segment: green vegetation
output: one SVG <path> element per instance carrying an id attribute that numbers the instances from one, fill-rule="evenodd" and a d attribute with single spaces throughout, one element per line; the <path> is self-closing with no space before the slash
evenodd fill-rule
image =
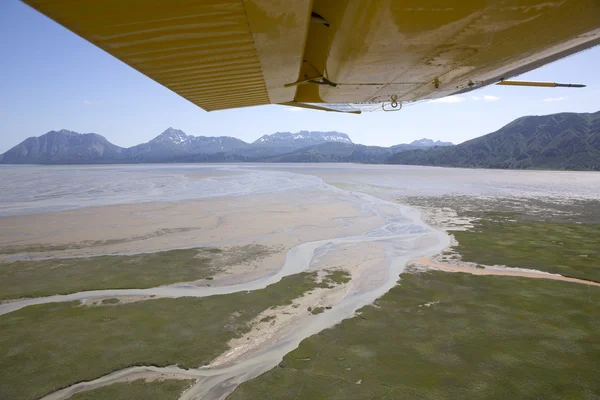
<path id="1" fill-rule="evenodd" d="M 276 316 L 272 315 L 268 316 L 266 316 L 260 319 L 260 322 L 266 322 L 264 323 L 272 321 L 276 319 Z"/>
<path id="2" fill-rule="evenodd" d="M 34 399 L 77 382 L 94 379 L 113 371 L 134 365 L 152 365 L 163 366 L 176 364 L 183 368 L 197 367 L 207 363 L 226 350 L 228 341 L 245 333 L 250 329 L 249 324 L 257 315 L 270 307 L 289 303 L 316 287 L 316 273 L 303 273 L 288 277 L 262 290 L 201 298 L 159 299 L 106 307 L 83 307 L 74 302 L 31 306 L 0 317 L 0 399 Z"/>
<path id="3" fill-rule="evenodd" d="M 38 297 L 59 294 L 67 294 L 81 291 L 107 289 L 147 288 L 172 283 L 210 278 L 226 266 L 255 261 L 267 255 L 269 251 L 265 246 L 249 245 L 229 249 L 225 251 L 214 248 L 202 248 L 166 251 L 154 253 L 125 256 L 106 256 L 28 261 L 0 262 L 0 299 L 10 299 L 22 297 Z"/>
<path id="4" fill-rule="evenodd" d="M 600 201 L 596 200 L 571 198 L 572 199 L 545 197 L 547 198 L 485 197 L 475 197 L 464 195 L 446 195 L 437 197 L 429 196 L 410 196 L 401 198 L 401 203 L 424 209 L 452 209 L 461 217 L 492 219 L 498 217 L 523 221 L 555 222 L 591 224 L 600 224 Z"/>
<path id="5" fill-rule="evenodd" d="M 487 265 L 501 264 L 511 267 L 530 268 L 588 280 L 600 281 L 600 225 L 530 221 L 510 222 L 498 215 L 494 215 L 477 222 L 475 228 L 468 231 L 457 231 L 453 232 L 459 244 L 455 249 L 461 254 L 462 260 Z"/>
<path id="6" fill-rule="evenodd" d="M 322 279 L 318 287 L 323 288 L 332 288 L 336 285 L 347 283 L 351 280 L 351 276 L 347 271 L 343 270 L 329 270 L 325 276 Z"/>
<path id="7" fill-rule="evenodd" d="M 31 245 L 27 246 L 8 246 L 0 247 L 0 255 L 9 255 L 18 254 L 37 253 L 55 251 L 62 251 L 70 249 L 78 249 L 83 248 L 89 246 L 79 245 Z"/>
<path id="8" fill-rule="evenodd" d="M 325 310 L 325 308 L 321 306 L 320 306 L 313 308 L 310 312 L 314 315 L 316 315 L 324 312 Z"/>
<path id="9" fill-rule="evenodd" d="M 171 380 L 147 382 L 140 380 L 127 383 L 116 383 L 93 390 L 79 393 L 71 397 L 70 400 L 150 400 L 175 400 L 186 388 L 190 386 L 191 382 L 184 380 Z"/>
<path id="10" fill-rule="evenodd" d="M 351 278 L 350 274 L 347 271 L 343 270 L 334 270 L 329 272 L 328 272 L 324 280 L 329 282 L 328 283 L 342 284 L 350 282 Z"/>
<path id="11" fill-rule="evenodd" d="M 299 347 L 287 355 L 280 366 L 253 380 L 242 384 L 228 400 L 255 399 L 507 399 L 591 399 L 600 396 L 598 365 L 600 358 L 600 288 L 577 284 L 523 278 L 480 276 L 436 271 L 414 275 L 404 274 L 400 283 L 372 306 L 363 307 L 359 315 L 303 341 Z"/>

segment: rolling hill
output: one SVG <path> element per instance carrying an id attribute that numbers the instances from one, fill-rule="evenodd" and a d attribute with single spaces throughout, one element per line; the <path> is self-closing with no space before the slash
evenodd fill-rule
<path id="1" fill-rule="evenodd" d="M 540 169 L 575 170 L 600 170 L 600 112 L 594 113 L 562 113 L 543 116 L 528 116 L 517 119 L 497 131 L 451 147 L 441 147 L 424 150 L 415 150 L 392 154 L 386 161 L 390 163 L 401 164 L 458 167 L 469 167 L 523 169 L 533 168 Z"/>

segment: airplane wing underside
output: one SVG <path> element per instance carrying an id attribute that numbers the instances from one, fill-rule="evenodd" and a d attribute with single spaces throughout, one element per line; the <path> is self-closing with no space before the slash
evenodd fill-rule
<path id="1" fill-rule="evenodd" d="M 525 72 L 600 43 L 600 0 L 467 0 L 456 2 L 441 0 L 71 0 L 23 0 L 29 5 L 205 110 L 215 110 L 269 104 L 281 104 L 334 111 L 353 112 L 380 110 L 383 102 L 406 102 L 443 97 L 476 89 Z"/>

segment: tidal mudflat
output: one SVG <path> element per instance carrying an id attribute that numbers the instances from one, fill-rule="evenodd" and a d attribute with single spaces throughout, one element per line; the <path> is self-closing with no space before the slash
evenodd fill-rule
<path id="1" fill-rule="evenodd" d="M 132 393 L 163 389 L 181 399 L 215 399 L 253 395 L 257 389 L 279 391 L 277 385 L 287 380 L 266 381 L 281 369 L 296 368 L 285 354 L 305 348 L 305 339 L 316 340 L 358 320 L 367 321 L 368 306 L 378 299 L 402 306 L 405 294 L 431 311 L 439 293 L 448 293 L 454 285 L 479 285 L 474 279 L 504 279 L 470 276 L 468 281 L 455 282 L 458 276 L 410 260 L 424 259 L 446 264 L 455 239 L 445 231 L 450 225 L 467 231 L 483 221 L 454 209 L 414 199 L 465 196 L 477 203 L 502 199 L 558 199 L 565 203 L 597 197 L 600 180 L 596 175 L 571 173 L 553 176 L 541 172 L 460 170 L 389 166 L 331 165 L 247 165 L 206 165 L 84 167 L 76 173 L 73 167 L 9 167 L 0 169 L 3 179 L 16 189 L 0 203 L 0 265 L 15 282 L 1 294 L 0 323 L 7 324 L 6 368 L 2 367 L 3 394 L 15 385 L 44 377 L 37 392 L 20 391 L 21 398 L 65 399 L 71 396 L 101 396 L 135 389 Z M 81 332 L 100 323 L 64 362 L 65 375 L 47 374 L 43 365 L 25 380 L 30 352 L 65 351 L 70 326 L 79 326 Z M 350 385 L 349 399 L 364 392 L 395 396 L 418 387 L 386 388 L 386 374 L 375 383 L 360 377 Z M 475 308 L 452 306 L 428 320 L 404 318 L 401 324 L 426 329 L 432 320 L 448 321 L 453 311 L 473 313 L 477 323 L 488 324 L 493 313 L 477 314 Z M 364 332 L 366 342 L 356 353 L 362 364 L 373 372 L 368 344 L 384 336 L 387 328 L 373 321 Z M 335 398 L 347 393 L 347 382 L 332 380 L 324 393 Z M 210 334 L 200 328 L 209 304 L 228 309 L 211 317 Z M 549 296 L 548 284 L 571 284 L 536 280 L 533 296 Z M 143 328 L 158 335 L 142 339 L 117 328 L 130 325 L 130 333 Z M 494 280 L 494 290 L 506 290 L 507 301 L 519 302 L 518 294 Z M 421 288 L 420 275 L 441 291 L 437 294 Z M 468 305 L 488 298 L 467 299 L 467 288 L 458 297 Z M 339 347 L 352 348 L 350 338 L 341 333 Z M 434 360 L 413 372 L 417 374 L 440 363 Z M 107 362 L 97 363 L 94 351 L 103 351 Z M 44 327 L 50 336 L 39 336 L 35 326 Z M 416 290 L 402 293 L 402 281 Z M 595 389 L 585 382 L 574 391 Z M 402 343 L 414 350 L 410 334 Z M 447 359 L 464 357 L 460 348 Z M 477 262 L 460 261 L 475 271 Z M 394 357 L 383 358 L 394 371 Z M 513 318 L 507 306 L 503 321 Z M 570 304 L 568 298 L 559 298 L 557 304 Z M 33 339 L 22 343 L 23 331 Z M 175 383 L 152 387 L 153 382 L 170 382 Z M 301 362 L 319 362 L 309 355 Z M 390 343 L 406 333 L 400 329 Z M 105 330 L 113 321 L 126 321 Z M 451 324 L 435 328 L 455 330 Z M 301 375 L 320 382 L 305 371 Z M 449 295 L 448 302 L 454 305 L 457 300 Z M 434 384 L 430 393 L 440 395 Z"/>

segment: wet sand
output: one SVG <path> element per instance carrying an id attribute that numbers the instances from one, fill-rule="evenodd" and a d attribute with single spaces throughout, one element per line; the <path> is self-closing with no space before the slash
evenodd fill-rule
<path id="1" fill-rule="evenodd" d="M 192 201 L 116 205 L 46 213 L 0 217 L 0 249 L 39 248 L 43 252 L 27 251 L 28 257 L 68 257 L 151 252 L 191 247 L 237 245 L 252 243 L 289 246 L 301 242 L 336 236 L 344 232 L 361 232 L 382 223 L 382 219 L 372 213 L 360 209 L 364 202 L 329 191 L 306 191 L 297 193 L 286 192 L 267 195 L 215 198 Z"/>
<path id="2" fill-rule="evenodd" d="M 600 283 L 576 278 L 566 277 L 558 274 L 554 274 L 536 270 L 505 267 L 493 267 L 477 268 L 466 266 L 448 264 L 437 262 L 428 257 L 424 257 L 414 261 L 417 267 L 422 266 L 428 269 L 441 270 L 441 271 L 466 273 L 474 275 L 484 275 L 503 276 L 522 277 L 536 279 L 543 279 L 563 281 L 600 287 Z"/>

